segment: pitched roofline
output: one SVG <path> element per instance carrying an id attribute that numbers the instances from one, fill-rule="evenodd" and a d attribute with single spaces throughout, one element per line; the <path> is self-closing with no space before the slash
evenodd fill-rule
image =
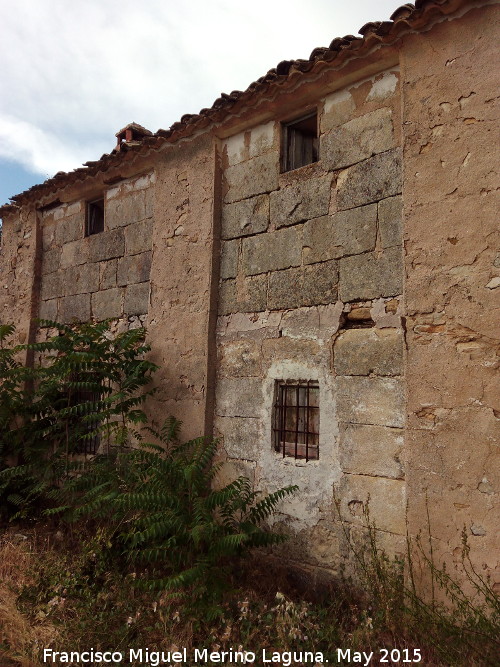
<path id="1" fill-rule="evenodd" d="M 222 93 L 209 108 L 204 108 L 197 114 L 185 114 L 167 130 L 159 129 L 156 133 L 142 137 L 140 141 L 121 146 L 121 150 L 105 154 L 99 160 L 86 162 L 84 166 L 67 173 L 59 172 L 53 177 L 11 198 L 11 202 L 0 207 L 0 216 L 12 211 L 18 206 L 38 199 L 66 186 L 85 180 L 111 168 L 134 160 L 160 148 L 167 143 L 172 144 L 219 125 L 256 105 L 263 95 L 275 96 L 297 85 L 307 75 L 311 76 L 326 68 L 333 67 L 340 68 L 352 60 L 361 59 L 380 47 L 393 45 L 404 35 L 410 32 L 422 32 L 428 30 L 436 22 L 452 14 L 464 13 L 476 7 L 497 4 L 500 0 L 416 0 L 415 5 L 408 3 L 397 8 L 388 21 L 366 23 L 359 30 L 361 37 L 350 35 L 334 39 L 328 47 L 319 47 L 314 49 L 307 60 L 293 60 L 281 62 L 256 81 L 252 82 L 245 91 L 233 91 L 229 94 Z"/>

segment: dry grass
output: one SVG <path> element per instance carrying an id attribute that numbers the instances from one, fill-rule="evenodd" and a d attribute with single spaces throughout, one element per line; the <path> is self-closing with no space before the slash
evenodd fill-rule
<path id="1" fill-rule="evenodd" d="M 58 632 L 55 626 L 45 619 L 40 618 L 36 623 L 26 617 L 18 607 L 17 602 L 19 594 L 24 587 L 32 583 L 31 573 L 33 568 L 33 562 L 37 555 L 32 546 L 31 542 L 10 532 L 3 535 L 0 541 L 0 657 L 2 667 L 9 665 L 18 665 L 24 667 L 37 667 L 42 664 L 37 659 L 41 648 L 51 646 L 58 637 Z"/>

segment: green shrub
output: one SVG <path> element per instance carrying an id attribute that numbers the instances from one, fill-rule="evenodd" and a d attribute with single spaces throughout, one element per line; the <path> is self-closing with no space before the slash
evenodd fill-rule
<path id="1" fill-rule="evenodd" d="M 181 444 L 177 442 L 179 422 L 170 418 L 159 432 L 151 431 L 159 444 L 142 442 L 138 448 L 117 450 L 112 456 L 100 457 L 88 463 L 80 475 L 66 484 L 61 494 L 73 520 L 86 516 L 102 521 L 108 526 L 110 542 L 143 571 L 143 585 L 149 590 L 186 591 L 196 602 L 217 600 L 227 580 L 227 566 L 254 547 L 281 543 L 285 538 L 261 527 L 262 522 L 274 513 L 280 501 L 295 491 L 297 487 L 289 486 L 261 498 L 253 489 L 249 480 L 243 476 L 220 488 L 213 488 L 219 466 L 212 463 L 217 447 L 218 441 L 200 438 Z"/>
<path id="2" fill-rule="evenodd" d="M 85 443 L 99 437 L 101 449 L 107 450 L 126 441 L 130 427 L 146 421 L 141 405 L 154 390 L 146 388 L 157 366 L 143 357 L 151 349 L 145 343 L 145 329 L 134 329 L 112 336 L 110 322 L 66 325 L 50 321 L 41 321 L 41 329 L 55 329 L 56 333 L 44 342 L 7 348 L 5 342 L 15 329 L 10 325 L 0 327 L 0 471 L 0 494 L 7 508 L 15 508 L 15 516 L 27 516 L 38 508 L 47 496 L 48 492 L 69 474 L 74 466 L 74 455 L 85 448 Z M 35 364 L 31 367 L 25 367 L 16 362 L 16 354 L 28 350 L 34 354 Z"/>

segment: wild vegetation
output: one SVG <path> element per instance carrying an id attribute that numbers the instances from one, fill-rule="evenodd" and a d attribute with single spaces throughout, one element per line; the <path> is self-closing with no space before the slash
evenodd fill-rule
<path id="1" fill-rule="evenodd" d="M 358 569 L 357 582 L 333 582 L 318 589 L 273 558 L 273 548 L 286 538 L 267 529 L 264 522 L 291 493 L 301 492 L 290 486 L 267 496 L 257 495 L 244 477 L 221 486 L 214 458 L 218 443 L 201 438 L 183 444 L 179 439 L 179 423 L 170 418 L 159 430 L 148 425 L 143 407 L 155 366 L 146 359 L 145 330 L 139 329 L 112 335 L 110 324 L 68 326 L 46 321 L 48 341 L 19 348 L 7 345 L 14 328 L 0 326 L 0 488 L 4 524 L 0 541 L 0 665 L 42 665 L 42 647 L 65 651 L 151 649 L 163 651 L 206 647 L 217 652 L 243 649 L 256 652 L 258 665 L 262 649 L 281 652 L 286 665 L 287 652 L 295 653 L 295 664 L 310 664 L 304 655 L 319 652 L 332 664 L 348 664 L 373 651 L 372 664 L 405 664 L 446 665 L 496 665 L 500 644 L 500 603 L 488 580 L 473 568 L 465 533 L 462 542 L 462 564 L 472 592 L 466 595 L 445 568 L 435 564 L 422 538 L 408 544 L 406 561 L 392 561 L 377 547 L 376 530 L 365 507 L 366 542 L 362 550 L 352 540 L 348 526 L 339 520 Z M 415 577 L 417 560 L 430 571 L 435 597 L 422 599 Z M 99 454 L 87 458 L 80 453 L 99 436 Z M 32 367 L 24 367 L 17 359 L 28 349 L 35 356 Z"/>

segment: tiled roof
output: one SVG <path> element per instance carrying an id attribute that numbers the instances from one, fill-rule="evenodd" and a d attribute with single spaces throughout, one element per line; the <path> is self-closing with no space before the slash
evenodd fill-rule
<path id="1" fill-rule="evenodd" d="M 218 123 L 247 107 L 251 108 L 263 95 L 270 95 L 296 81 L 298 77 L 306 73 L 314 73 L 333 64 L 337 67 L 347 61 L 365 56 L 377 45 L 391 45 L 407 32 L 425 29 L 434 19 L 454 12 L 462 7 L 478 5 L 474 0 L 416 0 L 415 4 L 407 3 L 395 10 L 388 21 L 366 23 L 359 30 L 360 37 L 349 35 L 335 38 L 328 47 L 316 47 L 307 59 L 283 61 L 253 83 L 244 91 L 233 91 L 229 94 L 222 93 L 209 108 L 201 109 L 198 114 L 185 114 L 167 130 L 161 129 L 153 134 L 134 122 L 127 127 L 139 129 L 143 135 L 140 140 L 121 144 L 119 149 L 103 155 L 99 160 L 86 162 L 84 166 L 67 173 L 59 172 L 53 177 L 11 198 L 13 203 L 0 207 L 0 215 L 28 201 L 48 195 L 61 187 L 80 181 L 158 148 L 166 142 L 174 143 L 179 139 Z"/>

